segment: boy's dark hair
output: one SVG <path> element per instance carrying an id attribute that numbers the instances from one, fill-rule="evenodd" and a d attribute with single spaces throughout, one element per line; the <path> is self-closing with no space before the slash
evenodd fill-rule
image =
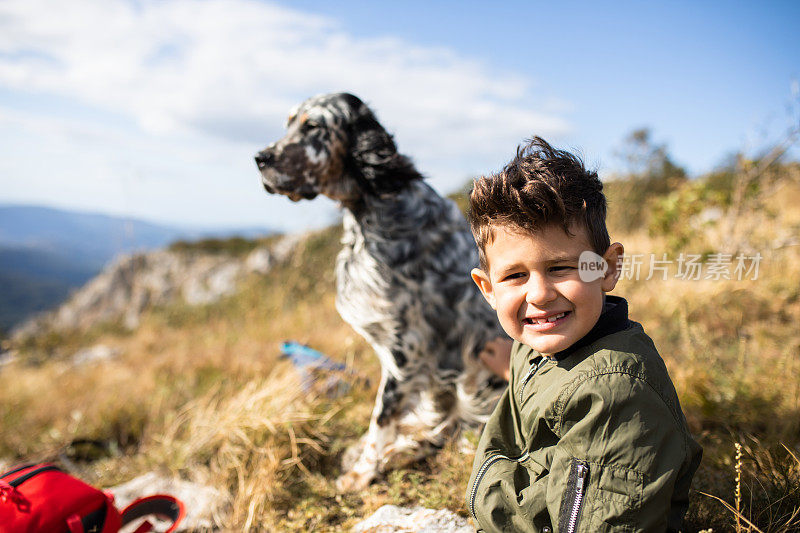
<path id="1" fill-rule="evenodd" d="M 587 171 L 582 160 L 569 152 L 555 149 L 543 139 L 536 136 L 524 147 L 518 147 L 515 158 L 499 173 L 476 179 L 471 193 L 468 217 L 479 251 L 481 269 L 488 271 L 485 249 L 493 237 L 493 226 L 511 226 L 533 234 L 551 224 L 558 224 L 570 235 L 569 226 L 575 222 L 585 227 L 594 252 L 603 255 L 611 244 L 606 225 L 606 199 L 602 191 L 603 186 L 595 171 Z"/>

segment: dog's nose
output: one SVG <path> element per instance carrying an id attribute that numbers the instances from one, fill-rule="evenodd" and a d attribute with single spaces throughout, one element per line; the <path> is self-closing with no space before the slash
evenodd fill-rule
<path id="1" fill-rule="evenodd" d="M 275 156 L 271 151 L 263 151 L 256 154 L 255 159 L 257 165 L 259 169 L 262 169 L 274 162 Z"/>

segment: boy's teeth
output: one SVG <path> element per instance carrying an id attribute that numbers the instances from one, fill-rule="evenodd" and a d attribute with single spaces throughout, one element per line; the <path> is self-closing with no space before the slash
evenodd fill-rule
<path id="1" fill-rule="evenodd" d="M 530 322 L 536 324 L 544 324 L 555 321 L 565 316 L 566 313 L 563 312 L 556 315 L 551 316 L 547 318 L 529 318 Z"/>

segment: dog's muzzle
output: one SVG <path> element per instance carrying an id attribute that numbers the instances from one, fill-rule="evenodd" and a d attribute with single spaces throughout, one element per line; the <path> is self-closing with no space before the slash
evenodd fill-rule
<path id="1" fill-rule="evenodd" d="M 275 161 L 275 156 L 273 152 L 269 150 L 263 150 L 265 151 L 258 152 L 255 156 L 255 161 L 260 171 L 269 166 Z"/>
<path id="2" fill-rule="evenodd" d="M 262 175 L 262 184 L 267 193 L 273 194 L 276 192 L 275 188 L 264 179 L 264 170 L 275 162 L 275 155 L 271 150 L 267 149 L 257 153 L 254 158 L 257 166 Z"/>

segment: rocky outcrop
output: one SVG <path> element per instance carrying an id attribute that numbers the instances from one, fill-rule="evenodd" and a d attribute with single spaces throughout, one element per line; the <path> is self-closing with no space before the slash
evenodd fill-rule
<path id="1" fill-rule="evenodd" d="M 277 262 L 284 261 L 301 237 L 288 235 L 269 247 L 258 247 L 243 257 L 194 251 L 165 250 L 122 256 L 75 293 L 57 309 L 34 317 L 12 331 L 12 341 L 18 341 L 50 331 L 60 332 L 85 329 L 103 322 L 121 321 L 124 326 L 130 329 L 137 327 L 142 313 L 147 308 L 176 301 L 183 301 L 190 305 L 208 304 L 235 292 L 239 282 L 250 273 L 264 274 Z"/>

